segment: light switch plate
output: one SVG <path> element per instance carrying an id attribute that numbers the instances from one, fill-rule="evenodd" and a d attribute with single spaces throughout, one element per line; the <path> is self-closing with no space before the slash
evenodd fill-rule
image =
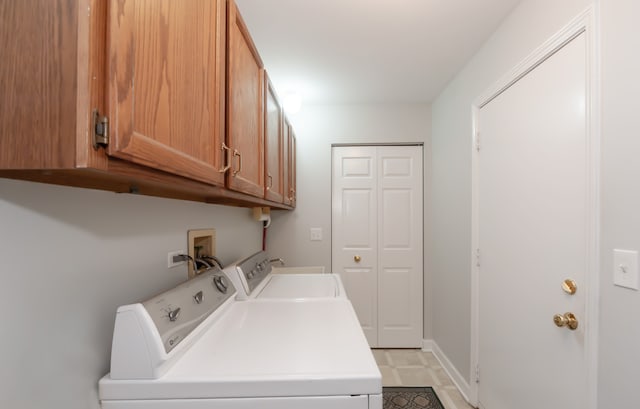
<path id="1" fill-rule="evenodd" d="M 322 241 L 322 228 L 310 228 L 310 240 L 313 241 Z"/>
<path id="2" fill-rule="evenodd" d="M 638 281 L 638 251 L 628 250 L 614 249 L 613 252 L 614 284 L 619 286 L 636 290 L 639 290 Z"/>

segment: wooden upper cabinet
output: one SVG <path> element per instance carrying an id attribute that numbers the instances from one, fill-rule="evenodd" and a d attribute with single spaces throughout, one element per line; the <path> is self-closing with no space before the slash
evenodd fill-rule
<path id="1" fill-rule="evenodd" d="M 265 71 L 265 179 L 265 199 L 280 203 L 284 202 L 283 167 L 284 158 L 283 135 L 283 111 L 274 88 Z"/>
<path id="2" fill-rule="evenodd" d="M 0 2 L 0 48 L 4 56 L 0 71 L 0 177 L 88 188 L 249 207 L 264 206 L 291 209 L 279 199 L 265 200 L 264 119 L 265 94 L 262 63 L 234 4 L 225 0 L 8 0 Z M 93 110 L 108 118 L 109 139 L 95 145 Z M 229 118 L 225 117 L 228 74 L 229 78 Z M 227 137 L 233 152 L 222 145 Z"/>
<path id="3" fill-rule="evenodd" d="M 259 197 L 264 197 L 265 182 L 264 153 L 264 108 L 263 63 L 251 38 L 247 28 L 234 2 L 229 0 L 227 7 L 227 143 L 232 152 L 231 168 L 227 175 L 227 188 Z"/>
<path id="4" fill-rule="evenodd" d="M 222 146 L 224 136 L 225 24 L 225 0 L 121 0 L 109 1 L 107 113 L 110 127 L 109 155 L 163 171 L 208 183 L 220 185 L 224 183 L 224 154 Z"/>

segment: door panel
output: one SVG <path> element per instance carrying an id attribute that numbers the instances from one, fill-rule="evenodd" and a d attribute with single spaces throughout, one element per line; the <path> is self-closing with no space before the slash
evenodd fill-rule
<path id="1" fill-rule="evenodd" d="M 333 168 L 332 271 L 340 273 L 343 279 L 346 293 L 353 305 L 366 337 L 370 345 L 376 346 L 378 342 L 377 277 L 377 202 L 375 174 L 376 170 L 376 150 L 371 147 L 338 148 L 333 151 Z"/>
<path id="2" fill-rule="evenodd" d="M 343 240 L 344 248 L 354 250 L 363 249 L 372 250 L 376 247 L 376 243 L 371 240 L 375 235 L 375 231 L 371 230 L 376 228 L 370 222 L 375 216 L 372 212 L 375 208 L 375 197 L 372 197 L 374 191 L 365 189 L 357 190 L 345 190 L 343 192 L 343 206 L 342 211 L 344 216 L 343 223 Z"/>
<path id="3" fill-rule="evenodd" d="M 353 305 L 355 311 L 361 326 L 369 343 L 377 342 L 377 328 L 378 316 L 376 295 L 377 293 L 377 286 L 376 273 L 374 269 L 366 266 L 355 268 L 347 267 L 341 273 L 341 277 L 348 297 Z M 365 260 L 362 264 L 368 264 Z"/>
<path id="4" fill-rule="evenodd" d="M 227 34 L 228 38 L 227 57 L 227 142 L 233 152 L 232 165 L 227 177 L 227 184 L 230 189 L 260 197 L 264 197 L 264 118 L 263 105 L 264 101 L 263 70 L 263 64 L 246 26 L 234 2 L 228 1 L 228 25 Z"/>
<path id="5" fill-rule="evenodd" d="M 383 331 L 387 330 L 408 329 L 411 325 L 410 318 L 412 314 L 411 311 L 411 299 L 407 295 L 413 283 L 411 277 L 412 271 L 407 268 L 381 268 L 380 291 L 380 304 L 387 307 L 380 309 L 380 322 Z"/>
<path id="6" fill-rule="evenodd" d="M 108 34 L 110 39 L 108 110 L 111 126 L 110 155 L 164 171 L 214 184 L 224 184 L 224 175 L 217 171 L 222 168 L 223 157 L 221 147 L 224 136 L 224 19 L 225 1 L 196 0 L 188 2 L 177 2 L 169 0 L 125 0 L 109 2 L 110 14 Z"/>
<path id="7" fill-rule="evenodd" d="M 408 249 L 411 245 L 411 221 L 412 191 L 405 189 L 387 189 L 382 192 L 382 219 L 383 223 L 382 228 L 383 233 L 380 238 L 382 248 L 386 250 L 391 249 Z"/>
<path id="8" fill-rule="evenodd" d="M 478 355 L 480 370 L 478 389 L 480 406 L 486 409 L 531 409 L 543 407 L 574 409 L 587 407 L 585 348 L 585 307 L 587 255 L 587 155 L 585 110 L 586 96 L 586 56 L 585 35 L 581 34 L 479 111 L 478 119 L 481 147 L 478 156 L 478 241 L 480 250 Z M 553 315 L 572 311 L 578 318 L 580 327 L 575 331 L 554 326 Z M 579 290 L 574 296 L 564 293 L 560 286 L 566 277 L 576 280 Z"/>
<path id="9" fill-rule="evenodd" d="M 334 147 L 333 155 L 332 268 L 343 275 L 347 295 L 353 303 L 370 345 L 374 347 L 420 347 L 422 343 L 422 277 L 422 148 L 414 146 L 392 147 Z"/>
<path id="10" fill-rule="evenodd" d="M 281 203 L 284 201 L 283 178 L 286 173 L 283 172 L 283 164 L 285 160 L 283 156 L 283 111 L 272 84 L 265 72 L 265 106 L 266 110 L 265 115 L 265 172 L 266 176 L 265 199 Z"/>
<path id="11" fill-rule="evenodd" d="M 379 233 L 378 237 L 379 265 L 379 303 L 380 324 L 378 347 L 418 347 L 422 346 L 423 304 L 423 219 L 422 194 L 423 190 L 422 165 L 422 148 L 413 146 L 388 147 L 379 148 L 378 188 L 380 207 L 378 217 Z"/>

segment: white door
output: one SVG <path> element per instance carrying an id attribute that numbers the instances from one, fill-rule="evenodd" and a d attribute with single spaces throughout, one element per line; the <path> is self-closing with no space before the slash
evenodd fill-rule
<path id="1" fill-rule="evenodd" d="M 353 305 L 371 347 L 420 347 L 422 343 L 423 289 L 422 152 L 421 146 L 355 146 L 333 148 L 332 237 L 332 271 L 341 273 L 347 294 Z"/>
<path id="2" fill-rule="evenodd" d="M 480 407 L 486 409 L 586 408 L 588 396 L 585 354 L 585 306 L 588 235 L 588 151 L 586 127 L 586 42 L 584 33 L 571 41 L 481 109 L 478 116 L 479 148 L 477 155 L 477 231 L 479 254 L 478 281 L 478 354 L 479 372 L 478 395 Z M 572 312 L 578 320 L 577 330 L 555 326 L 553 316 Z M 563 291 L 562 284 L 566 278 L 577 282 L 577 292 L 573 295 Z"/>

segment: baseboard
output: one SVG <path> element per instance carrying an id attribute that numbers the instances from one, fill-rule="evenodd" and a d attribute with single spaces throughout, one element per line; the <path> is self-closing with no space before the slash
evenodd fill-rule
<path id="1" fill-rule="evenodd" d="M 459 372 L 443 352 L 434 340 L 423 340 L 423 345 L 422 350 L 425 351 L 432 352 L 442 367 L 449 376 L 466 401 L 469 402 L 470 390 L 470 385 Z"/>

